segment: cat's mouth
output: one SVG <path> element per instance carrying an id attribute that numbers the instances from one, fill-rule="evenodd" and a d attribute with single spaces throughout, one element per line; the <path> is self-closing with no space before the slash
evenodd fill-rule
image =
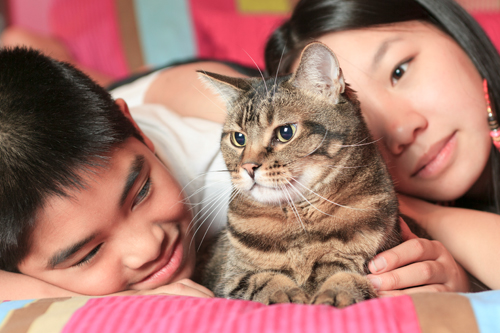
<path id="1" fill-rule="evenodd" d="M 278 205 L 278 204 L 295 202 L 298 201 L 303 200 L 304 197 L 297 185 L 297 181 L 291 180 L 286 184 L 277 185 L 271 186 L 267 186 L 257 182 L 256 181 L 248 191 L 255 200 L 263 203 L 274 204 Z"/>

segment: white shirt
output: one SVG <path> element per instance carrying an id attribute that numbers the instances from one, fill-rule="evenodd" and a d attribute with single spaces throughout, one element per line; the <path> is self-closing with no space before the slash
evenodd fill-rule
<path id="1" fill-rule="evenodd" d="M 122 98 L 127 102 L 132 116 L 146 136 L 154 143 L 156 156 L 164 163 L 183 189 L 183 194 L 192 206 L 194 218 L 197 224 L 195 228 L 198 245 L 205 237 L 211 237 L 226 225 L 228 204 L 231 192 L 230 177 L 220 151 L 220 136 L 222 128 L 220 124 L 196 118 L 181 117 L 159 104 L 144 104 L 144 95 L 151 82 L 156 78 L 158 71 L 154 73 L 111 91 L 113 98 Z"/>

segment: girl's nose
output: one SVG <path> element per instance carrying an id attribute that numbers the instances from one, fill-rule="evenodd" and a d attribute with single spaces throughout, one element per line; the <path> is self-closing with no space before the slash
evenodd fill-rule
<path id="1" fill-rule="evenodd" d="M 165 234 L 162 228 L 157 225 L 149 225 L 149 230 L 145 230 L 146 228 L 139 230 L 127 230 L 128 235 L 124 235 L 125 240 L 123 241 L 122 252 L 123 264 L 130 269 L 137 269 L 147 264 L 155 261 L 162 254 L 162 250 Z"/>
<path id="2" fill-rule="evenodd" d="M 412 110 L 404 111 L 396 110 L 387 114 L 385 118 L 385 132 L 383 135 L 384 142 L 390 152 L 395 155 L 399 155 L 409 146 L 413 143 L 421 132 L 427 128 L 428 122 L 426 118 L 419 112 Z"/>

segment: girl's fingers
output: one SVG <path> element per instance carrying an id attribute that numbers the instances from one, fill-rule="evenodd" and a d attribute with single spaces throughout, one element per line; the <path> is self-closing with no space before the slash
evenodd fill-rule
<path id="1" fill-rule="evenodd" d="M 389 297 L 405 295 L 412 294 L 427 292 L 445 292 L 450 291 L 445 285 L 441 284 L 432 284 L 434 285 L 417 286 L 419 287 L 410 288 L 402 290 L 378 291 L 378 297 Z"/>
<path id="2" fill-rule="evenodd" d="M 379 291 L 384 291 L 407 288 L 416 286 L 442 284 L 446 283 L 448 281 L 447 274 L 443 265 L 435 261 L 425 261 L 416 263 L 394 270 L 378 275 L 369 275 L 367 276 L 374 286 Z"/>
<path id="3" fill-rule="evenodd" d="M 388 271 L 419 261 L 436 260 L 446 251 L 440 242 L 419 238 L 412 238 L 391 249 L 390 249 L 379 254 L 373 259 L 369 263 L 368 267 L 371 273 L 378 274 Z"/>

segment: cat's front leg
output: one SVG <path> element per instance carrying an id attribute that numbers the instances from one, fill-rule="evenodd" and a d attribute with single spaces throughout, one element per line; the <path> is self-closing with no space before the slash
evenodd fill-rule
<path id="1" fill-rule="evenodd" d="M 228 297 L 250 300 L 260 302 L 267 305 L 271 304 L 286 303 L 292 303 L 305 304 L 309 303 L 310 296 L 302 289 L 288 276 L 278 272 L 270 271 L 272 272 L 257 272 L 253 274 L 242 277 L 235 286 L 238 286 L 230 291 Z"/>
<path id="2" fill-rule="evenodd" d="M 341 308 L 357 303 L 361 301 L 377 297 L 376 292 L 369 280 L 366 277 L 354 272 L 338 272 L 327 279 L 321 286 L 315 295 L 311 299 L 311 304 L 323 304 L 330 305 Z"/>

